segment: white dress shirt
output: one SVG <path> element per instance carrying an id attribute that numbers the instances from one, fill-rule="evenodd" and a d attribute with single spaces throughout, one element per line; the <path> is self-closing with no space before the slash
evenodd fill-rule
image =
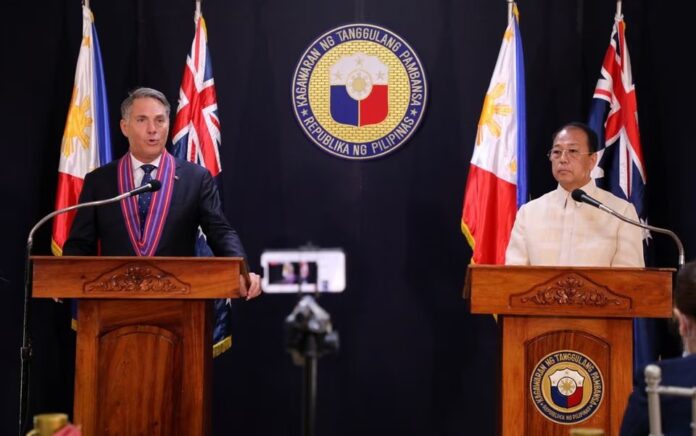
<path id="1" fill-rule="evenodd" d="M 583 266 L 623 266 L 644 267 L 642 236 L 642 229 L 624 222 L 609 214 L 590 205 L 576 202 L 572 199 L 571 194 L 559 185 L 557 189 L 522 206 L 518 211 L 506 253 L 506 265 Z M 593 179 L 582 188 L 586 193 L 622 215 L 634 220 L 638 220 L 637 214 L 633 205 L 596 186 Z"/>
<path id="2" fill-rule="evenodd" d="M 134 187 L 138 187 L 141 185 L 144 174 L 142 167 L 145 163 L 138 160 L 130 153 L 130 157 L 133 171 Z M 153 161 L 148 163 L 155 166 L 155 168 L 150 174 L 153 179 L 155 179 L 159 167 L 160 161 L 162 156 L 160 155 Z"/>

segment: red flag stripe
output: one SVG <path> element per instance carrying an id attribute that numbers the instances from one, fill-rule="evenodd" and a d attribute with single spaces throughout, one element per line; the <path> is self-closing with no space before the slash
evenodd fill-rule
<path id="1" fill-rule="evenodd" d="M 506 251 L 510 236 L 510 231 L 502 232 L 498 229 L 511 229 L 514 223 L 515 215 L 508 212 L 516 210 L 516 186 L 499 178 L 494 174 L 484 170 L 472 164 L 469 170 L 466 186 L 465 198 L 479 199 L 475 201 L 464 202 L 462 221 L 462 229 L 471 243 L 475 242 L 474 253 L 472 259 L 473 263 L 480 264 L 505 264 L 505 251 Z"/>

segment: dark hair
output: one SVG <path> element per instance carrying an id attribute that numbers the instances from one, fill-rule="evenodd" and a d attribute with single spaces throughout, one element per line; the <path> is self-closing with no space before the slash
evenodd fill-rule
<path id="1" fill-rule="evenodd" d="M 571 122 L 562 126 L 552 134 L 552 143 L 554 142 L 557 136 L 563 129 L 570 128 L 576 128 L 582 130 L 586 134 L 588 145 L 588 150 L 591 154 L 597 152 L 598 148 L 598 137 L 596 133 L 586 124 L 581 122 Z"/>
<path id="2" fill-rule="evenodd" d="M 674 293 L 674 300 L 676 308 L 684 314 L 693 318 L 696 318 L 696 262 L 689 262 L 684 265 L 677 274 L 677 284 Z"/>

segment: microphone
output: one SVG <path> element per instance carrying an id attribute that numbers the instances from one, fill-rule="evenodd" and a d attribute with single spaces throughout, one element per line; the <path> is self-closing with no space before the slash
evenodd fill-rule
<path id="1" fill-rule="evenodd" d="M 161 181 L 154 179 L 146 184 L 139 187 L 128 192 L 128 196 L 133 196 L 148 192 L 153 192 L 158 191 L 161 187 Z"/>
<path id="2" fill-rule="evenodd" d="M 161 187 L 161 182 L 153 178 L 150 182 L 130 191 L 108 199 L 94 201 L 78 204 L 53 211 L 38 221 L 30 231 L 28 237 L 26 246 L 25 269 L 25 286 L 23 320 L 23 337 L 22 346 L 20 349 L 21 363 L 20 384 L 20 401 L 19 422 L 20 434 L 23 434 L 26 423 L 28 408 L 28 392 L 29 362 L 32 356 L 32 352 L 31 340 L 29 336 L 29 306 L 32 284 L 32 276 L 33 272 L 30 257 L 33 245 L 33 238 L 34 234 L 45 222 L 58 215 L 82 208 L 89 207 L 99 206 L 116 202 L 126 198 L 148 192 L 153 192 L 158 191 Z"/>
<path id="3" fill-rule="evenodd" d="M 577 202 L 583 202 L 589 204 L 593 206 L 602 209 L 600 208 L 604 205 L 588 195 L 581 189 L 575 189 L 571 194 L 572 198 Z"/>
<path id="4" fill-rule="evenodd" d="M 581 189 L 574 189 L 571 194 L 573 200 L 591 205 L 610 214 L 623 221 L 633 225 L 659 233 L 665 234 L 669 236 L 673 239 L 677 246 L 679 254 L 678 257 L 678 265 L 679 269 L 684 265 L 685 255 L 683 244 L 676 234 L 670 230 L 649 225 L 633 220 L 622 215 L 587 194 Z"/>

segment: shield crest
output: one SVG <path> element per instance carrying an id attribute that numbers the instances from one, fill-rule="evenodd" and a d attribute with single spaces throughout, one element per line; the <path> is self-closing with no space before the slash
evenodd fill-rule
<path id="1" fill-rule="evenodd" d="M 379 123 L 386 119 L 388 114 L 388 66 L 377 57 L 368 55 L 364 53 L 355 53 L 349 56 L 342 57 L 329 68 L 329 82 L 331 87 L 330 98 L 330 104 L 331 116 L 336 122 L 357 127 Z"/>
<path id="2" fill-rule="evenodd" d="M 583 397 L 583 387 L 584 377 L 579 372 L 566 368 L 564 369 L 559 369 L 549 376 L 551 383 L 551 394 L 552 400 L 557 406 L 565 408 L 571 408 L 577 406 L 581 401 Z"/>

